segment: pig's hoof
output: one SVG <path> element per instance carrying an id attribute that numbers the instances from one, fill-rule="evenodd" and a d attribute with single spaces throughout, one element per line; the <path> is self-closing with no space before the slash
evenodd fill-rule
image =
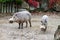
<path id="1" fill-rule="evenodd" d="M 27 26 L 26 27 L 27 29 Z"/>
<path id="2" fill-rule="evenodd" d="M 23 29 L 23 27 L 20 28 Z"/>
<path id="3" fill-rule="evenodd" d="M 23 29 L 23 27 L 20 28 Z"/>
<path id="4" fill-rule="evenodd" d="M 32 25 L 29 26 L 32 27 Z"/>
<path id="5" fill-rule="evenodd" d="M 17 28 L 20 29 L 20 27 Z"/>

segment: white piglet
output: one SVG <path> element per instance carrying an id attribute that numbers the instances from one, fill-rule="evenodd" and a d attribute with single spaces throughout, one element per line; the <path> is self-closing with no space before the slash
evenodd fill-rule
<path id="1" fill-rule="evenodd" d="M 41 20 L 41 24 L 40 28 L 44 31 L 46 31 L 47 27 L 48 20 L 48 16 L 47 15 L 43 15 L 43 16 Z"/>

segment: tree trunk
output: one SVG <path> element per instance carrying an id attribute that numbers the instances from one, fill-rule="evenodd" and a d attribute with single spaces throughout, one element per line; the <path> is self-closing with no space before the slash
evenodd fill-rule
<path id="1" fill-rule="evenodd" d="M 3 12 L 3 2 L 2 4 L 2 14 Z"/>

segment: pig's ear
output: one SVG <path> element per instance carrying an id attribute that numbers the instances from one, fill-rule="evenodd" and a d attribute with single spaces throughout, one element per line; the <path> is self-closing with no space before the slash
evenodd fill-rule
<path id="1" fill-rule="evenodd" d="M 18 14 L 14 15 L 17 16 L 17 15 Z"/>

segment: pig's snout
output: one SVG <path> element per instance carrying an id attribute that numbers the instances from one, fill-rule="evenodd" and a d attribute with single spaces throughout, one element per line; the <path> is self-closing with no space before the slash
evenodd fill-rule
<path id="1" fill-rule="evenodd" d="M 9 23 L 13 23 L 13 21 L 9 21 Z"/>
<path id="2" fill-rule="evenodd" d="M 10 18 L 9 21 L 9 23 L 13 23 L 13 18 Z"/>

